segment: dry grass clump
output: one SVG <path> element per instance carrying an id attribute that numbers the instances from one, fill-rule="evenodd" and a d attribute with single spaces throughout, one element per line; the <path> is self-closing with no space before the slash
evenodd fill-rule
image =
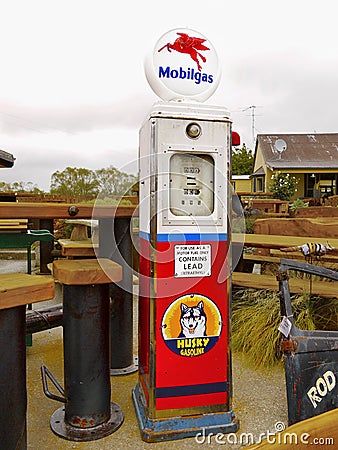
<path id="1" fill-rule="evenodd" d="M 314 295 L 311 299 L 311 304 L 313 319 L 316 329 L 331 331 L 338 331 L 338 299 L 325 299 Z"/>
<path id="2" fill-rule="evenodd" d="M 279 292 L 264 290 L 247 289 L 233 292 L 232 315 L 232 350 L 244 353 L 248 360 L 256 367 L 270 367 L 281 361 L 282 357 L 280 350 L 280 333 L 278 329 L 281 322 Z M 338 330 L 338 299 L 325 299 L 318 297 L 311 297 L 307 295 L 293 295 L 292 299 L 293 311 L 296 327 L 305 330 L 312 330 L 319 329 Z"/>

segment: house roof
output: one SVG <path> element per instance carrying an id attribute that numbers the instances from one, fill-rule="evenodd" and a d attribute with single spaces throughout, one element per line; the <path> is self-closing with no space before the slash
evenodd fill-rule
<path id="1" fill-rule="evenodd" d="M 316 134 L 261 134 L 257 135 L 256 148 L 256 153 L 259 145 L 267 167 L 272 170 L 277 169 L 294 169 L 298 168 L 311 169 L 338 169 L 338 133 Z M 281 151 L 277 151 L 275 143 L 283 144 L 279 140 L 283 140 L 286 144 L 286 149 Z M 285 146 L 279 145 L 280 150 Z"/>
<path id="2" fill-rule="evenodd" d="M 11 168 L 14 164 L 15 159 L 12 154 L 9 153 L 2 150 L 0 150 L 0 167 L 3 168 Z"/>
<path id="3" fill-rule="evenodd" d="M 264 175 L 266 174 L 264 169 L 261 165 L 256 171 L 254 171 L 253 175 Z"/>
<path id="4" fill-rule="evenodd" d="M 234 180 L 249 180 L 251 176 L 252 175 L 246 174 L 248 175 L 232 175 L 231 179 L 232 178 Z"/>

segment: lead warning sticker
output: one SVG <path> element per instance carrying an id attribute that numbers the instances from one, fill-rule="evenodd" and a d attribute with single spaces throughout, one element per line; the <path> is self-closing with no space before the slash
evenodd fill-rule
<path id="1" fill-rule="evenodd" d="M 222 327 L 222 323 L 221 314 L 216 304 L 210 299 L 203 295 L 197 294 L 189 294 L 178 298 L 171 303 L 166 310 L 163 316 L 161 325 L 163 339 L 170 350 L 179 355 L 185 357 L 194 357 L 203 355 L 213 348 L 217 342 L 221 333 Z"/>
<path id="2" fill-rule="evenodd" d="M 197 245 L 175 245 L 175 278 L 194 277 L 202 277 L 211 275 L 211 244 L 199 244 Z"/>

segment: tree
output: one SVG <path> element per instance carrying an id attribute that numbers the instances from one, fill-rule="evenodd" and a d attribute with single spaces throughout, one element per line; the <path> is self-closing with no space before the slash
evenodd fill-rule
<path id="1" fill-rule="evenodd" d="M 25 192 L 28 193 L 41 194 L 44 192 L 40 189 L 39 189 L 37 185 L 32 182 L 24 182 L 20 181 L 18 182 L 7 183 L 5 182 L 0 182 L 0 191 L 3 192 L 14 192 L 21 193 Z"/>
<path id="2" fill-rule="evenodd" d="M 251 150 L 246 147 L 245 142 L 241 148 L 232 148 L 232 175 L 243 175 L 252 173 L 253 167 L 254 157 Z"/>
<path id="3" fill-rule="evenodd" d="M 67 196 L 97 196 L 99 185 L 95 172 L 89 169 L 68 167 L 61 172 L 59 171 L 54 172 L 51 177 L 51 185 L 50 192 L 53 194 L 59 194 Z"/>
<path id="4" fill-rule="evenodd" d="M 130 193 L 132 187 L 135 183 L 138 177 L 120 171 L 111 165 L 109 168 L 104 168 L 96 170 L 92 170 L 81 168 L 76 168 L 68 167 L 61 172 L 59 171 L 53 173 L 51 179 L 51 188 L 50 190 L 52 194 L 59 194 L 67 196 L 79 196 L 96 197 L 99 195 L 103 198 L 110 195 L 125 195 Z"/>
<path id="5" fill-rule="evenodd" d="M 122 172 L 111 165 L 108 169 L 100 169 L 96 170 L 96 174 L 99 185 L 99 192 L 101 196 L 118 195 L 125 195 L 130 194 L 131 189 L 137 180 L 136 176 Z"/>
<path id="6" fill-rule="evenodd" d="M 269 188 L 271 192 L 273 192 L 275 198 L 282 200 L 290 200 L 296 192 L 297 184 L 298 183 L 296 178 L 287 173 L 276 173 L 278 174 L 273 174 L 271 178 L 272 182 Z"/>
<path id="7" fill-rule="evenodd" d="M 1 183 L 0 181 L 0 191 L 3 192 L 11 192 L 12 190 L 10 186 L 10 183 L 7 183 L 2 181 Z"/>

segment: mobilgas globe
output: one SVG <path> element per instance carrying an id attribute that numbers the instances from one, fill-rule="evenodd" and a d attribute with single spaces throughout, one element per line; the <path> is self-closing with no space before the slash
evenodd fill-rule
<path id="1" fill-rule="evenodd" d="M 157 42 L 151 53 L 146 57 L 145 66 L 145 70 L 148 81 L 151 87 L 156 94 L 164 100 L 168 101 L 173 100 L 191 99 L 199 101 L 203 101 L 209 98 L 215 92 L 220 80 L 220 71 L 217 54 L 211 42 L 204 36 L 194 30 L 184 29 L 174 29 L 163 35 Z"/>
<path id="2" fill-rule="evenodd" d="M 197 71 L 193 68 L 189 68 L 185 70 L 181 67 L 178 69 L 172 69 L 169 65 L 165 68 L 159 65 L 159 78 L 171 78 L 175 79 L 175 78 L 191 80 L 196 84 L 205 83 L 214 83 L 214 77 L 212 74 L 202 73 Z"/>

